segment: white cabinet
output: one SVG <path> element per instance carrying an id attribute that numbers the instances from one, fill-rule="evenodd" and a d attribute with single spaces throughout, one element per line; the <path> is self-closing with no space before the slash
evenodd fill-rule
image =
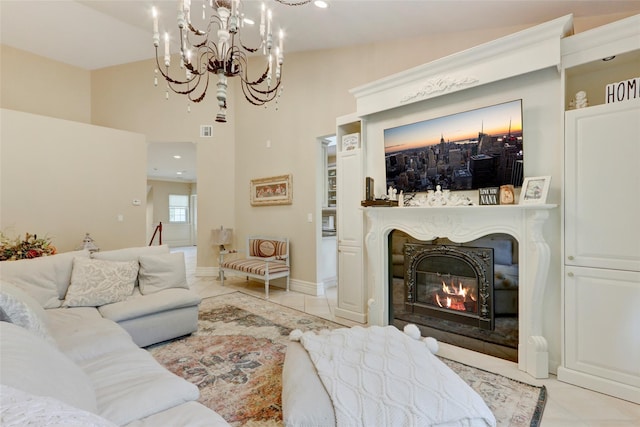
<path id="1" fill-rule="evenodd" d="M 360 204 L 364 197 L 362 126 L 360 120 L 338 122 L 336 163 L 337 201 L 338 270 L 338 300 L 335 315 L 341 317 L 361 323 L 367 323 L 366 289 L 363 279 L 363 215 Z"/>
<path id="2" fill-rule="evenodd" d="M 640 100 L 634 102 L 607 104 L 565 112 L 565 148 L 566 152 L 565 173 L 565 261 L 569 264 L 579 266 L 640 271 L 640 169 L 638 165 L 640 158 Z"/>
<path id="3" fill-rule="evenodd" d="M 638 164 L 640 156 L 640 100 L 622 103 L 606 104 L 565 112 L 565 144 L 563 318 L 564 323 L 563 364 L 558 370 L 558 378 L 563 381 L 640 403 L 640 171 Z"/>
<path id="4" fill-rule="evenodd" d="M 636 387 L 636 398 L 640 398 L 640 329 L 640 272 L 612 270 L 580 267 L 566 267 L 565 299 L 568 303 L 565 310 L 566 335 L 565 346 L 565 364 L 567 369 L 620 383 L 623 387 L 626 385 Z M 631 397 L 634 389 L 629 388 Z"/>

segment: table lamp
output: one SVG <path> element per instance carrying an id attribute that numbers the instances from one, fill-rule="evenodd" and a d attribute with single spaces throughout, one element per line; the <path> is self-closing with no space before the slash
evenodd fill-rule
<path id="1" fill-rule="evenodd" d="M 220 251 L 224 251 L 225 249 L 224 245 L 232 244 L 232 229 L 226 229 L 222 226 L 218 229 L 212 229 L 212 235 L 213 243 L 219 246 Z"/>
<path id="2" fill-rule="evenodd" d="M 228 253 L 224 246 L 232 243 L 232 229 L 226 229 L 222 226 L 218 229 L 212 229 L 212 239 L 214 244 L 219 246 L 219 265 L 223 264 L 223 255 Z M 224 274 L 222 270 L 219 270 L 218 280 L 222 280 Z"/>

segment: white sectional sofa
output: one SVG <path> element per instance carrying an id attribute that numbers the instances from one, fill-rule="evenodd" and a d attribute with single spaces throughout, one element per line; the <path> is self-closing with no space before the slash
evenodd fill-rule
<path id="1" fill-rule="evenodd" d="M 96 426 L 228 426 L 223 418 L 197 402 L 199 392 L 196 386 L 166 370 L 145 350 L 140 347 L 191 333 L 197 329 L 197 315 L 200 298 L 187 288 L 183 253 L 170 254 L 167 247 L 146 247 L 96 253 L 92 259 L 88 252 L 79 251 L 30 260 L 0 262 L 0 413 L 3 426 L 35 425 Z"/>

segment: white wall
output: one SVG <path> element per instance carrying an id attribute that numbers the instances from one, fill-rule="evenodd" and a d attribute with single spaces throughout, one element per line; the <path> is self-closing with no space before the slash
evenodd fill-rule
<path id="1" fill-rule="evenodd" d="M 0 230 L 12 237 L 27 233 L 50 236 L 60 252 L 77 249 L 88 231 L 102 250 L 145 245 L 146 185 L 146 147 L 144 135 L 5 109 L 0 109 Z M 133 199 L 140 200 L 140 206 L 134 206 Z"/>
<path id="2" fill-rule="evenodd" d="M 0 45 L 0 107 L 20 111 L 87 123 L 91 123 L 91 72 L 4 45 Z"/>

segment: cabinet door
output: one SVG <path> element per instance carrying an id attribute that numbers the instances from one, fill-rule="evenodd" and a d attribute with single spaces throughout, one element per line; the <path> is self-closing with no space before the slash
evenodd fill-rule
<path id="1" fill-rule="evenodd" d="M 640 166 L 640 102 L 600 105 L 566 112 L 565 159 L 565 263 L 572 265 L 640 271 Z"/>
<path id="2" fill-rule="evenodd" d="M 364 184 L 361 149 L 355 149 L 353 150 L 340 152 L 337 156 L 337 180 L 338 198 L 337 209 L 338 225 L 337 229 L 338 233 L 339 245 L 343 245 L 362 246 L 363 220 L 363 215 L 360 204 L 361 200 L 363 200 Z"/>
<path id="3" fill-rule="evenodd" d="M 567 267 L 565 276 L 565 366 L 570 369 L 636 387 L 640 387 L 640 274 L 635 272 L 573 267 Z"/>
<path id="4" fill-rule="evenodd" d="M 345 318 L 362 323 L 366 323 L 366 313 L 365 290 L 362 277 L 362 247 L 338 246 L 338 305 L 336 308 L 336 315 Z"/>

